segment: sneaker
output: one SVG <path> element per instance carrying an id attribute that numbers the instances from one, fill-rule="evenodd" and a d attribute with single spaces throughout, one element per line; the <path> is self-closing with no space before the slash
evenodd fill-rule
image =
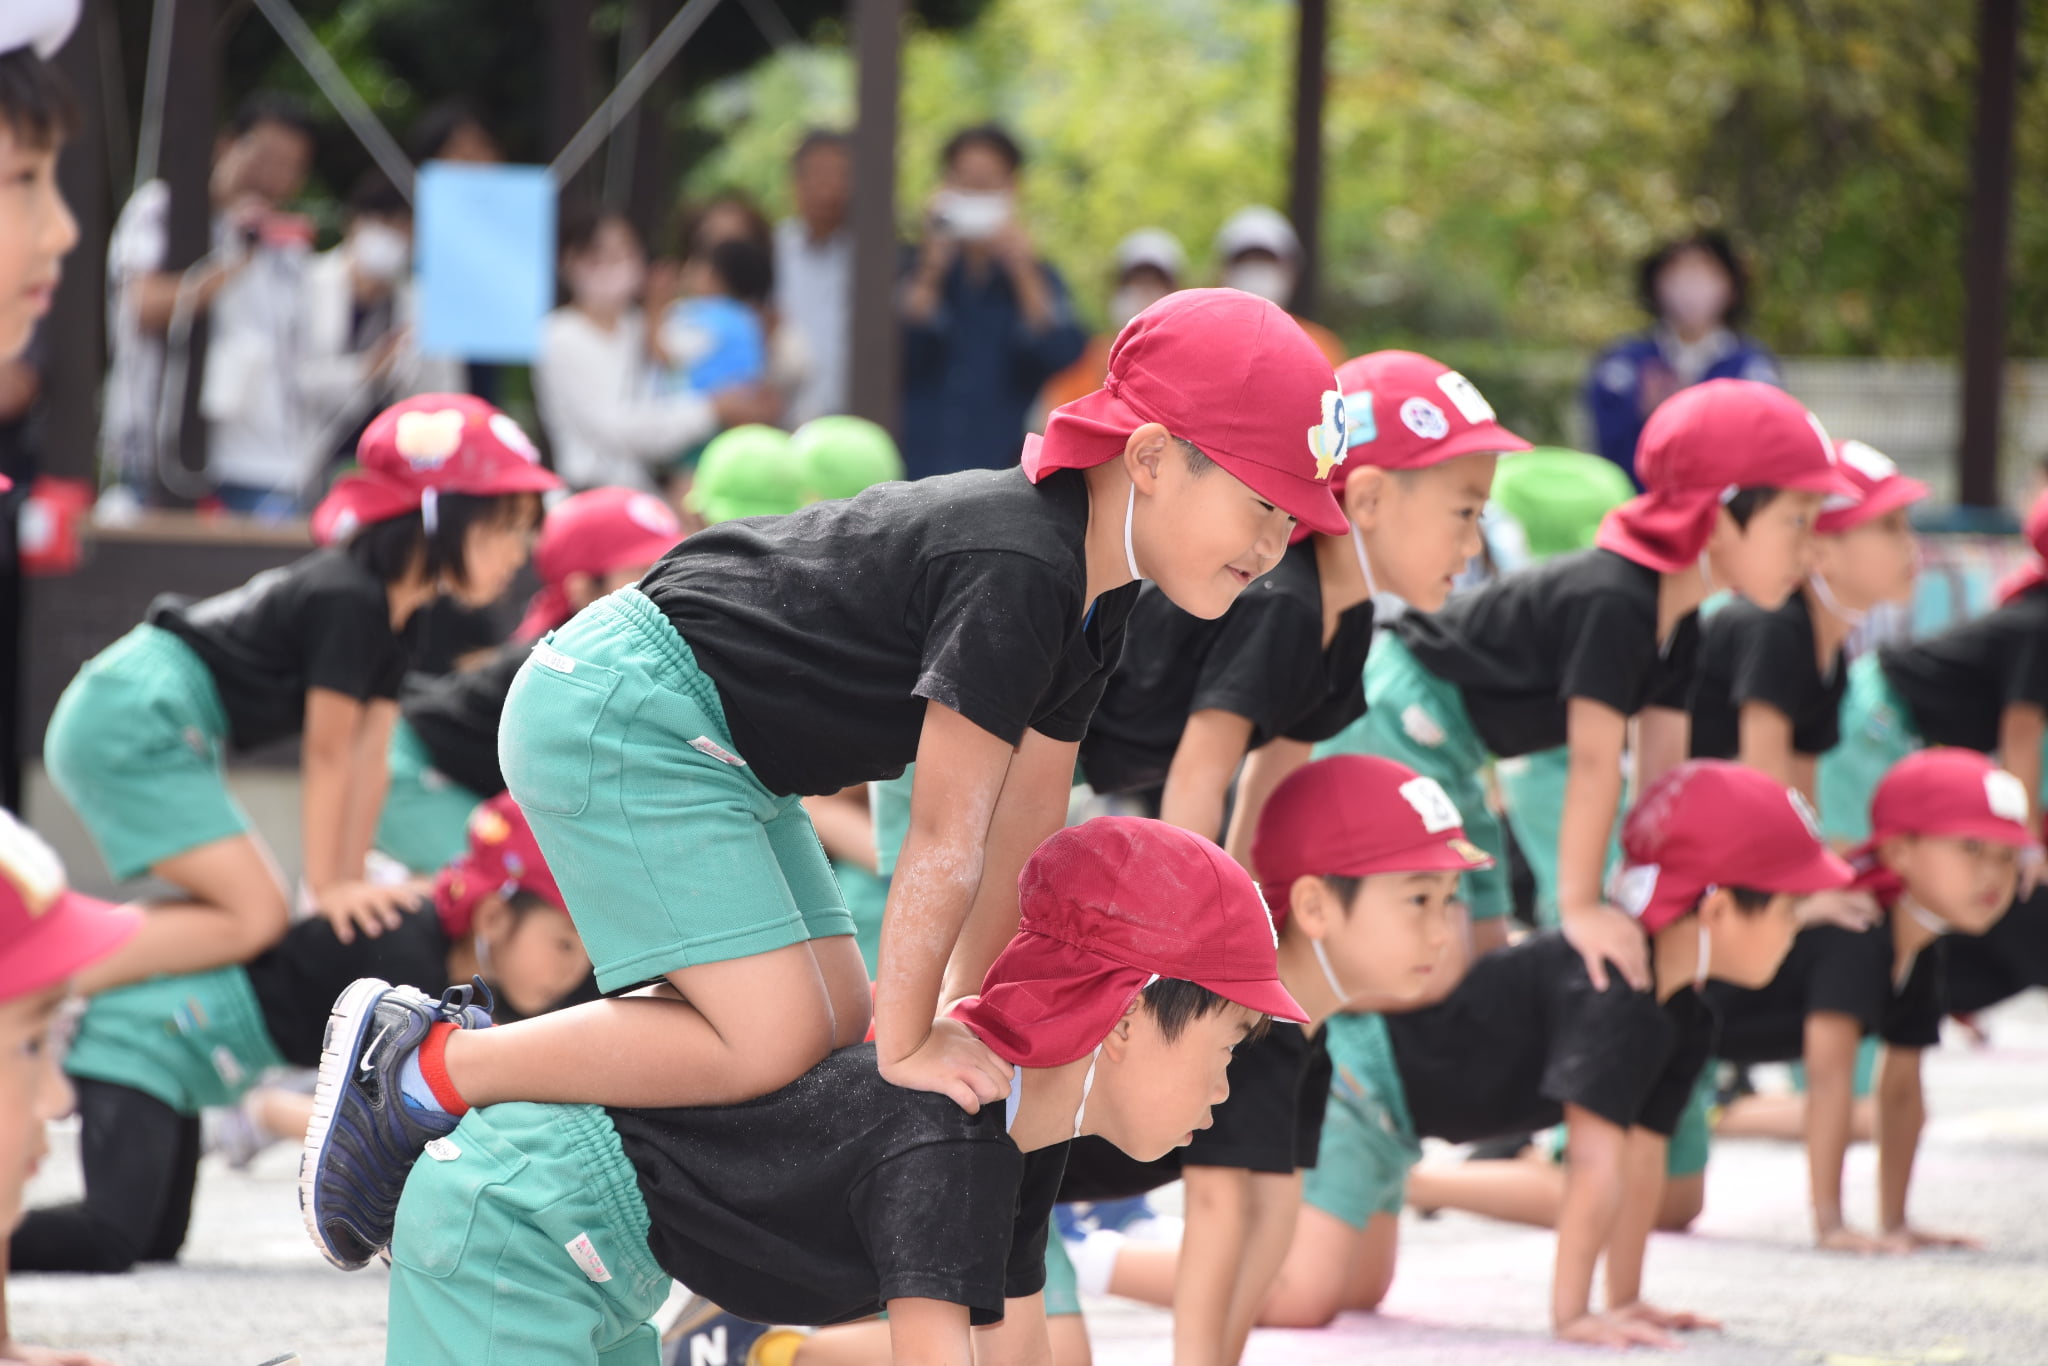
<path id="1" fill-rule="evenodd" d="M 701 1295 L 693 1296 L 675 1322 L 663 1336 L 661 1366 L 756 1366 L 758 1346 L 777 1334 L 776 1330 L 729 1313 Z"/>
<path id="2" fill-rule="evenodd" d="M 471 1004 L 476 991 L 467 985 L 448 989 L 437 1001 L 412 988 L 365 977 L 352 984 L 337 1001 L 327 1025 L 314 1106 L 301 1163 L 299 1186 L 302 1216 L 315 1245 L 332 1264 L 344 1270 L 358 1270 L 389 1244 L 397 1204 L 410 1169 L 428 1143 L 453 1131 L 459 1119 L 439 1111 L 421 1108 L 404 1096 L 397 1082 L 403 1065 L 424 1040 L 431 1025 L 446 1020 L 467 1029 L 491 1026 L 489 990 L 482 1005 Z"/>

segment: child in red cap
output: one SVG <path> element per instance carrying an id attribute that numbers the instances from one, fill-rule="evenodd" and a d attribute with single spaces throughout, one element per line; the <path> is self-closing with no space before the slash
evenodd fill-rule
<path id="1" fill-rule="evenodd" d="M 2013 898 L 2022 851 L 2032 848 L 2025 789 L 2019 780 L 1974 751 L 1937 747 L 1905 757 L 1881 780 L 1872 803 L 1870 841 L 1850 856 L 1857 875 L 1853 888 L 1873 895 L 1885 912 L 1880 924 L 1862 933 L 1827 924 L 1804 929 L 1774 980 L 1756 991 L 1715 984 L 1708 999 L 1723 1019 L 1718 1056 L 1742 1063 L 1803 1060 L 1807 1098 L 1806 1140 L 1816 1241 L 1824 1249 L 1858 1252 L 1903 1251 L 1930 1245 L 1967 1245 L 1970 1240 L 1920 1231 L 1906 1217 L 1908 1186 L 1925 1112 L 1921 1088 L 1921 1054 L 1938 1043 L 1945 1006 L 1940 980 L 1948 935 L 1980 937 L 2002 918 Z M 1879 1232 L 1870 1236 L 1844 1223 L 1841 1186 L 1843 1158 L 1850 1136 L 1855 1066 L 1859 1040 L 1870 1034 L 1885 1044 L 1877 1088 Z"/>
<path id="2" fill-rule="evenodd" d="M 1635 920 L 1654 973 L 1654 988 L 1640 992 L 1618 979 L 1595 988 L 1582 957 L 1556 932 L 1541 933 L 1475 962 L 1456 990 L 1438 1004 L 1400 1014 L 1338 1016 L 1327 1028 L 1336 1069 L 1317 1167 L 1308 1176 L 1296 1242 L 1261 1321 L 1307 1327 L 1378 1303 L 1393 1278 L 1398 1211 L 1423 1135 L 1468 1143 L 1566 1122 L 1569 1144 L 1552 1305 L 1552 1326 L 1561 1338 L 1612 1345 L 1669 1343 L 1664 1330 L 1705 1322 L 1645 1305 L 1640 1291 L 1644 1245 L 1661 1203 L 1666 1146 L 1712 1048 L 1713 1021 L 1698 991 L 1710 978 L 1753 987 L 1769 981 L 1793 941 L 1795 897 L 1848 883 L 1851 870 L 1821 844 L 1803 800 L 1756 771 L 1719 761 L 1686 761 L 1649 787 L 1623 827 L 1624 862 L 1612 896 Z M 1593 1278 L 1604 1256 L 1607 1268 L 1606 1312 L 1593 1313 Z"/>
<path id="3" fill-rule="evenodd" d="M 1683 390 L 1655 410 L 1644 430 L 1636 469 L 1647 492 L 1606 514 L 1594 549 L 1564 555 L 1453 598 L 1442 612 L 1406 615 L 1373 655 L 1366 676 L 1368 713 L 1325 751 L 1383 753 L 1438 779 L 1458 805 L 1476 842 L 1498 856 L 1502 840 L 1480 781 L 1487 761 L 1569 746 L 1570 765 L 1559 809 L 1509 809 L 1517 838 L 1546 896 L 1553 886 L 1563 928 L 1599 984 L 1611 959 L 1638 988 L 1650 981 L 1644 946 L 1623 915 L 1599 895 L 1611 837 L 1622 803 L 1630 718 L 1640 716 L 1634 753 L 1637 782 L 1645 785 L 1687 753 L 1687 704 L 1698 647 L 1697 606 L 1717 587 L 1774 609 L 1807 578 L 1811 522 L 1827 496 L 1851 492 L 1828 440 L 1811 414 L 1781 391 L 1759 382 L 1719 379 Z M 1510 896 L 1499 869 L 1466 880 L 1478 952 L 1502 943 Z"/>
<path id="4" fill-rule="evenodd" d="M 365 865 L 386 784 L 385 760 L 406 658 L 400 632 L 415 612 L 444 593 L 476 607 L 499 598 L 524 562 L 544 491 L 560 486 L 514 421 L 467 395 L 423 395 L 395 404 L 371 423 L 359 444 L 360 468 L 342 476 L 312 518 L 321 549 L 285 568 L 267 571 L 239 589 L 197 603 L 168 594 L 154 602 L 144 622 L 86 664 L 56 704 L 43 750 L 51 779 L 80 817 L 117 880 L 150 873 L 185 892 L 185 899 L 151 907 L 141 930 L 123 949 L 80 975 L 80 990 L 92 992 L 158 975 L 196 972 L 247 960 L 276 942 L 288 925 L 289 898 L 277 868 L 227 787 L 223 753 L 302 736 L 303 903 L 330 921 L 344 939 L 394 923 L 412 891 L 365 882 Z"/>
<path id="5" fill-rule="evenodd" d="M 970 990 L 1015 923 L 1015 870 L 1064 819 L 1078 743 L 1118 654 L 1140 577 L 1198 616 L 1216 617 L 1280 557 L 1296 520 L 1334 534 L 1346 526 L 1327 482 L 1346 446 L 1343 406 L 1327 363 L 1283 311 L 1235 290 L 1190 290 L 1164 299 L 1125 327 L 1101 391 L 1056 410 L 1017 468 L 886 484 L 786 516 L 736 520 L 689 537 L 636 587 L 606 597 L 537 647 L 507 699 L 499 749 L 505 777 L 548 853 L 607 992 L 666 978 L 680 994 L 565 1013 L 539 1025 L 474 1034 L 422 1029 L 423 1050 L 384 1036 L 374 1056 L 337 1063 L 329 1082 L 357 1094 L 339 1100 L 407 1133 L 361 1176 L 373 1244 L 414 1154 L 472 1104 L 525 1098 L 631 1104 L 732 1103 L 776 1089 L 866 1033 L 871 998 L 853 927 L 800 799 L 895 775 L 919 760 L 910 831 L 889 891 L 873 1005 L 877 1061 L 886 1079 L 976 1107 L 1003 1095 L 1010 1067 L 956 1020 L 934 1020 L 947 974 L 955 997 Z M 389 1072 L 421 1100 L 384 1117 L 366 1079 Z"/>
<path id="6" fill-rule="evenodd" d="M 1840 472 L 1857 488 L 1857 496 L 1829 499 L 1814 524 L 1815 563 L 1807 582 L 1774 611 L 1744 598 L 1735 598 L 1703 617 L 1697 681 L 1691 707 L 1690 749 L 1693 757 L 1735 759 L 1765 772 L 1817 802 L 1816 764 L 1838 742 L 1841 704 L 1850 676 L 1845 643 L 1874 607 L 1909 599 L 1919 558 L 1907 511 L 1928 494 L 1927 485 L 1901 474 L 1890 459 L 1861 441 L 1837 442 Z"/>
<path id="7" fill-rule="evenodd" d="M 498 762 L 498 725 L 512 681 L 536 641 L 597 599 L 640 580 L 649 567 L 681 539 L 684 530 L 670 506 L 653 494 L 618 487 L 587 490 L 564 499 L 547 512 L 532 558 L 541 583 L 515 633 L 480 665 L 421 681 L 407 682 L 389 749 L 390 784 L 377 830 L 376 847 L 416 873 L 429 875 L 462 852 L 467 817 L 476 804 L 505 790 Z"/>
<path id="8" fill-rule="evenodd" d="M 2040 811 L 2044 736 L 2048 736 L 2048 494 L 2040 496 L 2028 514 L 2024 529 L 2038 560 L 1999 585 L 1999 604 L 1990 612 L 1922 639 L 1888 643 L 1859 657 L 1851 667 L 1841 714 L 1841 741 L 1818 765 L 1822 825 L 1830 839 L 1847 846 L 1868 840 L 1872 795 L 1879 781 L 1902 757 L 1925 744 L 1955 746 L 1995 755 L 2001 767 L 2021 780 L 2033 812 Z"/>
<path id="9" fill-rule="evenodd" d="M 1435 781 L 1377 756 L 1342 756 L 1310 763 L 1282 781 L 1266 803 L 1252 847 L 1262 892 L 1277 924 L 1280 979 L 1310 1018 L 1304 1026 L 1276 1023 L 1264 1038 L 1241 1047 L 1229 1070 L 1230 1096 L 1189 1145 L 1154 1163 L 1137 1163 L 1093 1139 L 1075 1144 L 1062 1195 L 1066 1199 L 1126 1196 L 1184 1178 L 1188 1183 L 1186 1230 L 1178 1245 L 1128 1241 L 1109 1229 L 1090 1233 L 1073 1253 L 1082 1292 L 1124 1295 L 1174 1307 L 1176 1361 L 1236 1361 L 1286 1254 L 1300 1204 L 1302 1171 L 1315 1167 L 1332 1072 L 1323 1027 L 1335 1012 L 1359 1004 L 1416 1001 L 1452 959 L 1447 950 L 1460 925 L 1455 902 L 1460 877 L 1491 862 L 1464 834 L 1458 813 Z M 1232 1269 L 1219 1285 L 1202 1274 L 1212 1262 Z M 1203 1296 L 1221 1297 L 1208 1313 Z"/>
<path id="10" fill-rule="evenodd" d="M 588 981 L 589 964 L 523 816 L 503 794 L 474 811 L 466 853 L 441 872 L 431 904 L 408 910 L 396 928 L 343 945 L 331 924 L 315 916 L 296 923 L 277 946 L 245 965 L 157 979 L 92 996 L 62 1066 L 77 1096 L 84 1177 L 82 1200 L 31 1211 L 13 1238 L 13 1266 L 20 1271 L 123 1272 L 138 1262 L 173 1260 L 185 1238 L 201 1151 L 200 1108 L 238 1105 L 269 1132 L 246 1135 L 243 1161 L 273 1137 L 303 1138 L 314 1113 L 308 1097 L 258 1087 L 265 1070 L 275 1066 L 314 1067 L 321 1059 L 329 1003 L 354 981 L 372 973 L 420 992 L 478 976 L 495 992 L 498 1013 L 519 1019 L 557 1007 Z"/>
<path id="11" fill-rule="evenodd" d="M 651 1110 L 512 1103 L 474 1109 L 412 1169 L 396 1217 L 388 1347 L 390 1361 L 656 1363 L 660 1349 L 647 1319 L 677 1279 L 725 1309 L 754 1321 L 823 1325 L 889 1311 L 888 1322 L 849 1329 L 906 1361 L 1048 1360 L 1042 1296 L 1050 1214 L 1071 1140 L 1094 1134 L 1147 1161 L 1187 1142 L 1226 1096 L 1230 1052 L 1269 1018 L 1306 1018 L 1278 977 L 1271 924 L 1250 877 L 1209 842 L 1154 821 L 1108 817 L 1056 833 L 1028 861 L 1020 881 L 1021 927 L 953 1018 L 1017 1070 L 1006 1102 L 970 1114 L 944 1096 L 890 1085 L 879 1076 L 872 1043 L 843 1048 L 787 1086 L 739 1105 Z M 358 1266 L 376 1249 L 351 1247 Z"/>
<path id="12" fill-rule="evenodd" d="M 39 321 L 52 306 L 63 259 L 78 241 L 78 229 L 57 181 L 57 155 L 76 124 L 76 107 L 68 86 L 50 60 L 75 29 L 80 11 L 76 0 L 10 6 L 0 21 L 0 62 L 5 64 L 0 92 L 0 165 L 19 192 L 0 207 L 0 363 L 14 361 L 28 345 Z"/>

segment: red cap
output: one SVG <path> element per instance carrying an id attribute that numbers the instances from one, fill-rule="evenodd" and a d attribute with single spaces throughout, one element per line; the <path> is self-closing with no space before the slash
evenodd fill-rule
<path id="1" fill-rule="evenodd" d="M 1112 346 L 1103 388 L 1052 411 L 1044 437 L 1026 437 L 1021 465 L 1034 483 L 1051 470 L 1097 466 L 1120 455 L 1131 432 L 1151 421 L 1194 445 L 1239 480 L 1312 530 L 1341 535 L 1349 526 L 1331 493 L 1330 479 L 1348 455 L 1344 406 L 1335 376 L 1320 348 L 1283 309 L 1255 296 L 1233 289 L 1191 289 L 1170 294 L 1128 322 Z"/>
<path id="2" fill-rule="evenodd" d="M 1637 917 L 1647 931 L 1655 932 L 1689 914 L 1710 887 L 1731 886 L 1772 893 L 1806 894 L 1849 885 L 1853 870 L 1822 843 L 1814 815 L 1803 797 L 1754 769 L 1724 760 L 1695 760 L 1680 764 L 1649 787 L 1625 820 L 1622 836 L 1624 865 L 1614 878 L 1611 900 Z"/>
<path id="3" fill-rule="evenodd" d="M 1003 1058 L 1019 1066 L 1057 1067 L 1086 1055 L 1103 1041 L 1143 989 L 1158 977 L 1192 981 L 1242 1006 L 1280 1019 L 1304 1024 L 1308 1018 L 1279 980 L 1274 927 L 1247 873 L 1211 842 L 1158 821 L 1131 817 L 1101 817 L 1056 833 L 1034 851 L 1019 880 L 1021 918 L 1018 932 L 991 966 L 979 996 L 962 1001 L 951 1011 Z"/>
<path id="4" fill-rule="evenodd" d="M 2048 491 L 2044 491 L 2033 503 L 2024 522 L 2023 531 L 2036 556 L 2034 562 L 2019 569 L 2000 582 L 1997 591 L 1998 600 L 2002 604 L 2048 581 Z"/>
<path id="5" fill-rule="evenodd" d="M 1321 759 L 1299 768 L 1274 789 L 1261 812 L 1251 852 L 1253 865 L 1261 875 L 1260 888 L 1277 922 L 1287 915 L 1292 885 L 1301 876 L 1362 876 L 1379 873 L 1464 872 L 1491 867 L 1494 859 L 1466 838 L 1458 809 L 1436 781 L 1391 760 L 1375 756 L 1347 755 Z"/>
<path id="6" fill-rule="evenodd" d="M 1329 484 L 1340 493 L 1349 470 L 1358 465 L 1397 470 L 1423 468 L 1467 454 L 1485 452 L 1505 453 L 1532 450 L 1532 444 L 1501 426 L 1492 407 L 1465 376 L 1427 355 L 1404 350 L 1384 350 L 1349 359 L 1336 372 L 1345 400 L 1349 459 L 1334 470 Z"/>
<path id="7" fill-rule="evenodd" d="M 1635 473 L 1646 492 L 1606 514 L 1595 543 L 1659 572 L 1678 572 L 1695 565 L 1711 537 L 1720 505 L 1737 490 L 1755 486 L 1855 498 L 1860 490 L 1839 470 L 1834 446 L 1815 416 L 1783 390 L 1758 381 L 1723 378 L 1688 387 L 1666 400 L 1649 417 L 1638 445 Z"/>
<path id="8" fill-rule="evenodd" d="M 0 809 L 0 1002 L 59 985 L 124 943 L 141 925 L 140 913 L 70 891 L 61 861 L 48 844 L 11 814 Z"/>
<path id="9" fill-rule="evenodd" d="M 666 554 L 685 534 L 675 513 L 659 496 L 626 487 L 603 487 L 576 494 L 555 505 L 546 516 L 533 555 L 533 565 L 544 586 L 532 599 L 515 636 L 533 640 L 566 622 L 572 613 L 563 585 L 568 576 L 579 573 L 600 578 L 624 567 L 651 563 Z"/>
<path id="10" fill-rule="evenodd" d="M 1937 747 L 1914 752 L 1895 764 L 1879 783 L 1872 798 L 1870 848 L 1888 837 L 1910 835 L 1976 839 L 2025 849 L 2035 842 L 2027 826 L 2028 802 L 2024 784 L 1985 755 L 1963 748 Z"/>
<path id="11" fill-rule="evenodd" d="M 477 906 L 489 895 L 508 897 L 522 890 L 565 912 L 566 904 L 525 817 L 509 793 L 501 793 L 477 805 L 467 823 L 468 849 L 439 873 L 434 890 L 434 904 L 447 933 L 457 936 L 469 933 Z"/>
<path id="12" fill-rule="evenodd" d="M 1881 452 L 1861 441 L 1846 440 L 1835 443 L 1839 471 L 1858 491 L 1855 497 L 1837 496 L 1828 499 L 1815 523 L 1816 534 L 1836 535 L 1926 498 L 1930 490 L 1924 483 L 1901 474 L 1895 463 Z"/>
<path id="13" fill-rule="evenodd" d="M 358 444 L 357 468 L 340 476 L 312 515 L 314 541 L 323 545 L 344 541 L 359 527 L 425 507 L 429 491 L 483 496 L 548 492 L 562 487 L 560 480 L 539 465 L 539 452 L 514 420 L 483 400 L 465 394 L 427 394 L 405 399 L 384 410 L 369 424 Z"/>

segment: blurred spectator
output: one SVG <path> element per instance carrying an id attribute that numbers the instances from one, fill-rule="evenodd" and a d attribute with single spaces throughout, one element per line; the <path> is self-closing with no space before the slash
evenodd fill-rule
<path id="1" fill-rule="evenodd" d="M 742 192 L 728 190 L 686 210 L 678 237 L 682 259 L 700 258 L 723 242 L 740 241 L 758 249 L 769 261 L 768 299 L 759 309 L 766 355 L 766 379 L 784 403 L 804 386 L 811 372 L 812 355 L 808 339 L 799 329 L 782 325 L 786 321 L 776 304 L 775 231 L 765 213 L 753 199 Z M 650 289 L 650 306 L 662 306 L 683 292 L 680 272 L 657 267 Z M 790 423 L 785 414 L 779 412 L 768 420 Z"/>
<path id="2" fill-rule="evenodd" d="M 566 219 L 562 235 L 560 269 L 568 303 L 547 315 L 534 371 L 534 389 L 559 474 L 576 489 L 616 484 L 650 490 L 667 477 L 679 457 L 727 426 L 774 418 L 780 402 L 757 386 L 742 386 L 706 396 L 695 392 L 654 394 L 648 328 L 639 303 L 648 270 L 643 246 L 631 223 L 621 216 L 581 214 Z"/>
<path id="3" fill-rule="evenodd" d="M 1109 350 L 1125 324 L 1150 305 L 1182 287 L 1186 261 L 1180 242 L 1169 232 L 1159 228 L 1143 228 L 1126 236 L 1116 249 L 1116 274 L 1109 306 L 1107 331 L 1091 337 L 1081 358 L 1049 380 L 1041 403 L 1048 411 L 1099 389 L 1106 375 Z"/>
<path id="4" fill-rule="evenodd" d="M 1253 204 L 1234 214 L 1220 229 L 1214 245 L 1219 265 L 1219 284 L 1252 293 L 1290 311 L 1299 280 L 1301 247 L 1297 232 L 1286 217 L 1271 207 Z M 1294 317 L 1336 367 L 1349 357 L 1343 342 L 1327 328 L 1296 313 Z"/>
<path id="5" fill-rule="evenodd" d="M 957 132 L 944 146 L 942 183 L 928 206 L 923 240 L 900 297 L 905 326 L 903 428 L 903 456 L 911 479 L 970 468 L 998 468 L 1016 462 L 1029 410 L 1047 380 L 1079 357 L 1087 341 L 1071 311 L 1066 287 L 1055 270 L 1036 255 L 1029 233 L 1015 212 L 1022 153 L 1012 137 L 993 124 Z"/>
<path id="6" fill-rule="evenodd" d="M 667 307 L 659 321 L 654 344 L 657 393 L 713 392 L 736 384 L 759 384 L 766 376 L 765 317 L 773 281 L 771 257 L 752 241 L 737 238 L 720 241 L 694 254 L 683 266 L 679 281 L 683 297 Z"/>
<path id="7" fill-rule="evenodd" d="M 818 416 L 846 411 L 853 279 L 853 241 L 847 218 L 852 193 L 852 156 L 850 140 L 842 133 L 814 129 L 803 137 L 792 158 L 789 172 L 795 215 L 777 225 L 775 232 L 775 307 L 781 321 L 801 336 L 808 354 L 807 374 L 790 398 L 786 419 L 795 426 Z"/>
<path id="8" fill-rule="evenodd" d="M 339 246 L 315 257 L 307 270 L 301 381 L 311 420 L 322 428 L 329 459 L 352 460 L 357 440 L 371 417 L 395 401 L 418 393 L 460 391 L 467 378 L 461 360 L 424 358 L 413 348 L 413 300 L 410 272 L 413 222 L 410 204 L 381 172 L 372 169 L 359 179 L 347 200 L 344 236 Z"/>
<path id="9" fill-rule="evenodd" d="M 1584 392 L 1601 455 L 1634 477 L 1635 448 L 1647 415 L 1675 391 L 1710 379 L 1741 378 L 1776 384 L 1781 380 L 1775 357 L 1761 345 L 1735 331 L 1746 313 L 1748 284 L 1745 272 L 1725 235 L 1709 232 L 1665 244 L 1640 264 L 1637 296 L 1655 322 L 1650 331 L 1615 342 L 1595 360 Z"/>
<path id="10" fill-rule="evenodd" d="M 437 160 L 495 165 L 505 160 L 502 149 L 473 107 L 459 98 L 435 104 L 418 118 L 407 133 L 407 151 L 415 161 Z"/>
<path id="11" fill-rule="evenodd" d="M 300 482 L 312 472 L 297 384 L 304 274 L 312 234 L 306 220 L 279 211 L 303 189 L 314 149 L 314 128 L 302 104 L 285 96 L 259 93 L 243 105 L 217 143 L 209 189 L 214 218 L 212 253 L 186 272 L 165 270 L 169 187 L 158 179 L 140 187 L 121 212 L 109 243 L 108 283 L 112 356 L 103 412 L 103 458 L 125 483 L 145 494 L 156 479 L 159 430 L 173 430 L 182 395 L 162 393 L 167 335 L 186 318 L 204 314 L 210 323 L 200 408 L 208 423 L 208 470 L 221 501 L 232 510 L 286 515 L 297 510 Z M 161 410 L 170 410 L 172 421 L 159 424 Z"/>

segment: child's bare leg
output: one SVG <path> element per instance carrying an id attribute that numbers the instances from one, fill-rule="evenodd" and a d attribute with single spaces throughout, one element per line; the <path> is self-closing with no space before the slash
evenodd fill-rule
<path id="1" fill-rule="evenodd" d="M 854 935 L 837 935 L 813 940 L 809 944 L 818 972 L 826 987 L 834 1017 L 833 1049 L 859 1044 L 866 1036 L 872 1014 L 872 998 L 865 966 Z"/>
<path id="2" fill-rule="evenodd" d="M 1259 1322 L 1263 1326 L 1304 1328 L 1325 1326 L 1341 1312 L 1377 1309 L 1391 1283 L 1395 1267 L 1399 1223 L 1397 1215 L 1375 1213 L 1362 1231 L 1322 1210 L 1306 1205 L 1300 1213 L 1288 1255 L 1261 1310 Z"/>
<path id="3" fill-rule="evenodd" d="M 1805 1142 L 1807 1100 L 1803 1093 L 1748 1094 L 1737 1098 L 1723 1110 L 1714 1132 L 1719 1136 L 1767 1138 L 1790 1142 Z M 1868 1096 L 1855 1099 L 1851 1114 L 1850 1139 L 1856 1142 L 1870 1142 L 1873 1134 L 1874 1105 Z"/>
<path id="4" fill-rule="evenodd" d="M 1410 1173 L 1408 1189 L 1410 1205 L 1419 1210 L 1455 1209 L 1502 1221 L 1554 1228 L 1564 1199 L 1565 1173 L 1562 1165 L 1533 1150 L 1529 1155 L 1507 1159 L 1471 1161 L 1439 1167 L 1418 1167 Z M 1687 1230 L 1703 1209 L 1704 1175 L 1697 1174 L 1666 1178 L 1656 1223 L 1658 1230 L 1676 1232 Z"/>
<path id="5" fill-rule="evenodd" d="M 810 943 L 799 943 L 752 956 L 677 970 L 667 980 L 682 999 L 662 994 L 601 1001 L 489 1030 L 458 1030 L 447 1037 L 445 1057 L 450 1082 L 470 1106 L 527 1101 L 642 1107 L 728 1104 L 759 1097 L 790 1083 L 825 1058 L 835 1044 L 835 1002 L 850 990 L 844 983 L 829 984 Z M 843 973 L 842 954 L 828 950 L 824 958 L 836 975 Z"/>
<path id="6" fill-rule="evenodd" d="M 75 983 L 82 994 L 91 994 L 158 975 L 192 973 L 248 961 L 278 941 L 289 924 L 289 901 L 282 876 L 261 842 L 246 834 L 217 840 L 163 860 L 150 870 L 158 877 L 190 893 L 191 900 L 150 905 L 141 927 L 123 946 L 80 973 Z"/>
<path id="7" fill-rule="evenodd" d="M 246 1103 L 249 1114 L 264 1131 L 279 1138 L 302 1142 L 313 1115 L 314 1099 L 311 1094 L 274 1087 L 261 1087 L 251 1093 Z"/>

